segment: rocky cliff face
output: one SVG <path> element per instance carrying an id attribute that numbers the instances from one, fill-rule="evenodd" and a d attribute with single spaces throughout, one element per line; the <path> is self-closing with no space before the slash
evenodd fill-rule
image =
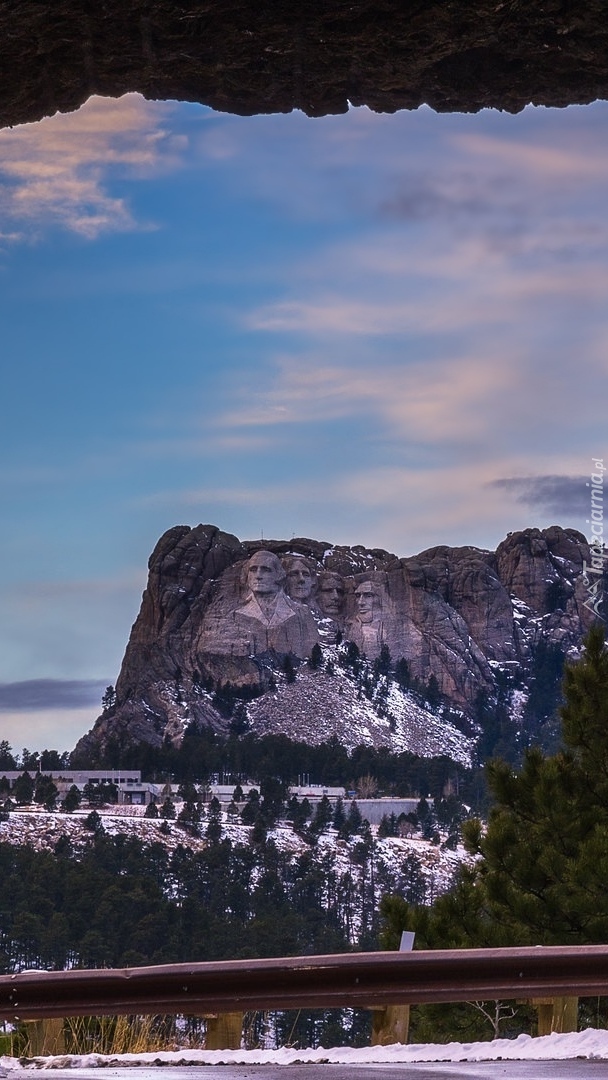
<path id="1" fill-rule="evenodd" d="M 75 109 L 93 93 L 112 97 L 136 90 L 148 98 L 198 101 L 219 110 L 245 114 L 302 110 L 312 117 L 347 111 L 349 103 L 387 112 L 427 104 L 439 111 L 476 111 L 486 106 L 516 112 L 529 103 L 561 107 L 608 96 L 608 25 L 604 0 L 546 0 L 542 4 L 526 0 L 425 3 L 421 0 L 324 0 L 275 0 L 271 3 L 237 0 L 210 3 L 206 0 L 106 0 L 99 4 L 84 4 L 79 0 L 54 0 L 53 4 L 0 2 L 0 126 L 30 122 L 55 112 Z"/>
<path id="2" fill-rule="evenodd" d="M 509 535 L 494 553 L 472 547 L 437 547 L 405 559 L 382 550 L 340 546 L 308 539 L 243 542 L 211 525 L 175 526 L 160 539 L 149 561 L 149 579 L 116 686 L 116 703 L 78 744 L 76 755 L 89 756 L 114 743 L 178 741 L 190 722 L 226 732 L 231 713 L 220 705 L 228 692 L 240 698 L 240 721 L 258 731 L 279 731 L 318 741 L 332 734 L 347 744 L 360 741 L 429 753 L 442 753 L 440 741 L 427 738 L 437 714 L 435 697 L 461 717 L 473 717 L 480 694 L 491 700 L 507 675 L 525 699 L 538 643 L 550 643 L 566 653 L 576 652 L 591 621 L 582 569 L 590 551 L 583 535 L 569 528 L 531 529 Z M 363 671 L 375 672 L 375 687 L 353 692 L 352 658 L 364 657 Z M 393 677 L 379 687 L 378 678 L 390 668 Z M 433 692 L 425 701 L 423 690 L 431 684 Z"/>

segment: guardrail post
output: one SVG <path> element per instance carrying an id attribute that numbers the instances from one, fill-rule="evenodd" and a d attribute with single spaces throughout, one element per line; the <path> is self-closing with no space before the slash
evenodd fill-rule
<path id="1" fill-rule="evenodd" d="M 390 1045 L 394 1043 L 406 1044 L 408 1040 L 410 1015 L 410 1004 L 403 1005 L 390 1005 L 382 1007 L 372 1007 L 372 1026 L 371 1045 Z M 399 950 L 401 952 L 412 952 L 415 937 L 414 933 L 410 931 L 403 931 L 401 936 Z"/>
<path id="2" fill-rule="evenodd" d="M 530 999 L 530 1004 L 537 1010 L 538 1024 L 538 1035 L 541 1036 L 556 1033 L 576 1032 L 578 1021 L 578 997 L 564 996 L 555 997 L 537 998 Z"/>
<path id="3" fill-rule="evenodd" d="M 66 1049 L 63 1022 L 60 1018 L 48 1018 L 40 1020 L 25 1021 L 28 1038 L 28 1045 L 27 1052 L 30 1057 L 48 1056 L 65 1053 Z"/>
<path id="4" fill-rule="evenodd" d="M 240 1049 L 242 1037 L 243 1017 L 243 1012 L 232 1012 L 206 1016 L 206 1033 L 205 1046 L 207 1050 L 234 1049 Z"/>
<path id="5" fill-rule="evenodd" d="M 398 1043 L 406 1044 L 408 1039 L 410 1012 L 410 1005 L 391 1005 L 372 1009 L 372 1025 L 371 1046 L 383 1046 Z"/>

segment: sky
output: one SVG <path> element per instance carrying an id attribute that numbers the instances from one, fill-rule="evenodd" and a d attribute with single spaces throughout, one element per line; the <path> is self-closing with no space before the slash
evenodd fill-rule
<path id="1" fill-rule="evenodd" d="M 162 533 L 176 524 L 212 523 L 242 539 L 303 537 L 389 549 L 402 557 L 441 544 L 495 548 L 510 530 L 559 524 L 589 533 L 589 482 L 593 457 L 608 460 L 605 413 L 608 390 L 608 103 L 556 110 L 530 107 L 516 116 L 485 110 L 475 115 L 437 115 L 428 108 L 382 116 L 360 107 L 340 116 L 311 119 L 300 113 L 241 118 L 183 102 L 149 102 L 134 94 L 118 99 L 91 98 L 78 112 L 0 131 L 1 494 L 4 524 L 0 537 L 0 736 L 16 748 L 70 750 L 99 714 L 102 691 L 115 680 L 145 584 L 147 559 Z"/>

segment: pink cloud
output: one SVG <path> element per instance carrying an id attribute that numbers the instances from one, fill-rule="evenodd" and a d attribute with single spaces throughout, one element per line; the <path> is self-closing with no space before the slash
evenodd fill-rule
<path id="1" fill-rule="evenodd" d="M 77 112 L 45 119 L 38 123 L 0 131 L 0 207 L 6 215 L 21 222 L 31 235 L 52 223 L 92 240 L 104 231 L 121 231 L 139 228 L 126 201 L 109 193 L 108 184 L 111 170 L 121 170 L 138 177 L 144 177 L 161 169 L 176 167 L 184 140 L 171 136 L 161 127 L 161 119 L 168 107 L 153 106 L 134 93 L 119 99 L 92 98 Z"/>

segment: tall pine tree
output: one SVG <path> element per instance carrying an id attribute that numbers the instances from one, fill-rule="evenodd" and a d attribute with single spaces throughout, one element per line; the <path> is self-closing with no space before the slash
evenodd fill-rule
<path id="1" fill-rule="evenodd" d="M 563 686 L 565 703 L 562 712 L 564 750 L 546 759 L 536 747 L 527 751 L 519 773 L 500 760 L 487 765 L 488 783 L 495 802 L 485 829 L 479 821 L 466 822 L 463 832 L 469 852 L 478 856 L 476 864 L 463 870 L 453 889 L 437 900 L 431 909 L 409 907 L 401 897 L 385 897 L 382 909 L 385 921 L 384 945 L 393 948 L 401 929 L 416 929 L 420 946 L 433 948 L 477 946 L 598 943 L 608 940 L 608 692 L 608 653 L 605 648 L 603 628 L 598 625 L 589 632 L 582 660 L 566 667 Z"/>

